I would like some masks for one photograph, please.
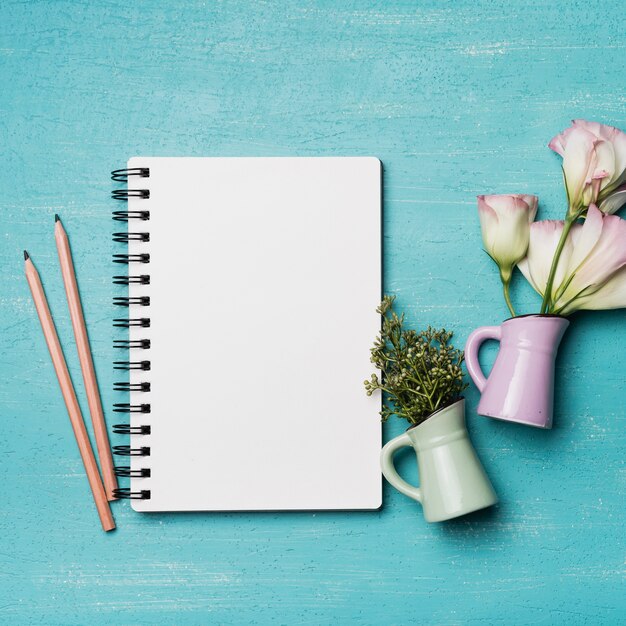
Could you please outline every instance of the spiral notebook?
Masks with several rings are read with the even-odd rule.
[[[127,203],[115,207],[114,218],[128,229],[113,235],[120,248],[113,257],[119,270],[113,282],[127,286],[115,296],[118,358],[114,366],[119,374],[114,411],[129,419],[115,426],[119,477],[130,477],[130,487],[122,487],[117,495],[130,498],[136,511],[219,511],[375,509],[381,506],[381,477],[378,458],[381,444],[380,399],[364,394],[363,380],[370,376],[369,348],[381,324],[375,311],[381,296],[381,164],[376,158],[172,158],[135,157],[112,177],[120,183],[112,197]]]

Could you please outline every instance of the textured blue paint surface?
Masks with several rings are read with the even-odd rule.
[[[573,117],[595,118],[625,128],[623,4],[617,0],[603,3],[507,0],[443,2],[177,2],[43,2],[4,0],[0,5],[0,266],[0,450],[0,622],[7,624],[347,624],[624,624],[624,425],[624,312],[576,316],[562,348],[558,367],[556,427],[549,433],[472,416],[478,398],[474,388],[468,391],[470,431],[502,500],[497,509],[443,525],[426,525],[418,505],[387,488],[382,512],[354,514],[165,515],[141,516],[121,502],[113,507],[119,530],[107,535],[100,531],[70,427],[22,271],[21,249],[28,248],[40,270],[79,393],[84,396],[53,240],[53,213],[59,212],[71,237],[105,407],[113,403],[111,275],[112,231],[109,171],[133,155],[377,155],[385,163],[385,284],[413,323],[447,325],[461,344],[476,325],[497,323],[506,316],[495,271],[481,249],[474,196],[483,192],[534,192],[540,196],[542,217],[560,217],[564,205],[558,160],[544,144]],[[536,296],[518,282],[517,303],[529,311],[538,306]],[[385,426],[386,438],[401,432],[401,423]]]

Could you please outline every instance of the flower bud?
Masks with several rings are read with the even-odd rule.
[[[515,265],[525,257],[528,248],[530,232],[530,225],[533,221],[537,212],[538,198],[533,195],[516,194],[512,195],[485,195],[478,196],[478,208],[484,246],[486,251],[498,265],[503,279],[508,280]]]

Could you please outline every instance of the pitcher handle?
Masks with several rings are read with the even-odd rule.
[[[417,487],[411,485],[404,480],[396,471],[393,461],[393,457],[396,451],[403,447],[412,447],[411,441],[408,435],[405,433],[389,441],[383,448],[381,452],[381,467],[383,474],[389,483],[402,493],[407,496],[421,503],[422,499],[421,490]]]
[[[479,391],[482,392],[486,384],[487,380],[481,369],[478,357],[480,347],[485,340],[492,339],[500,341],[501,337],[501,326],[485,326],[477,329],[472,332],[468,338],[465,348],[465,358],[467,370],[469,374]]]

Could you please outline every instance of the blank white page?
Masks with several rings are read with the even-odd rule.
[[[149,189],[149,199],[131,198],[128,209],[150,211],[150,221],[130,220],[129,232],[149,232],[149,243],[130,242],[129,253],[150,253],[150,264],[130,264],[130,275],[150,274],[150,285],[130,285],[130,296],[149,295],[150,306],[130,306],[130,318],[150,317],[150,328],[130,328],[130,339],[151,339],[150,350],[131,350],[130,361],[150,360],[151,371],[131,371],[131,383],[150,382],[150,392],[131,392],[131,404],[150,404],[150,414],[132,414],[131,425],[150,425],[150,435],[131,435],[132,448],[149,447],[149,456],[131,458],[132,469],[150,468],[150,478],[132,478],[132,490],[150,490],[150,499],[132,501],[136,511],[375,509],[381,506],[381,476],[378,461],[381,443],[380,398],[366,396],[362,382],[372,371],[368,352],[381,323],[375,311],[381,296],[381,162],[373,158],[169,158],[136,157],[129,160],[128,168],[148,167],[149,178],[130,177],[129,189]]]

